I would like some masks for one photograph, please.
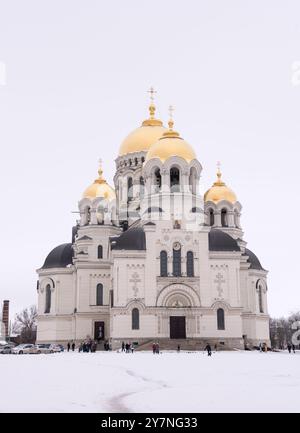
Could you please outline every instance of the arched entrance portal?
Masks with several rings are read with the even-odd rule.
[[[169,339],[187,339],[187,322],[189,322],[189,328],[190,330],[191,312],[191,308],[200,306],[200,301],[196,292],[190,287],[184,284],[171,284],[161,290],[157,298],[157,306],[165,307],[167,311],[167,318],[169,326]]]

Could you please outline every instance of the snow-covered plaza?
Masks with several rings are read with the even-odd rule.
[[[95,353],[79,353],[75,352],[47,355],[0,355],[1,379],[0,412],[186,412],[300,412],[300,354],[245,352],[216,352],[210,359],[205,353],[164,353],[157,355],[147,352],[137,352],[133,354],[99,352]]]

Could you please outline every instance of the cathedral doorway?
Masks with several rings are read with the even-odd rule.
[[[186,320],[185,316],[170,316],[170,338],[173,339],[186,339]]]
[[[94,325],[94,339],[99,342],[100,340],[104,340],[105,335],[104,332],[104,322],[102,321],[100,322],[95,322]]]

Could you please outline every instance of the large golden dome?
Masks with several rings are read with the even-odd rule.
[[[83,194],[83,198],[88,198],[93,199],[99,197],[101,197],[109,201],[113,201],[116,197],[114,189],[109,185],[103,177],[103,171],[101,167],[100,167],[98,171],[99,177],[87,188]]]
[[[222,174],[221,175],[220,169],[218,169],[217,176],[217,180],[209,190],[205,193],[204,197],[204,201],[206,202],[211,201],[215,203],[217,203],[220,201],[225,200],[231,202],[232,204],[236,202],[237,200],[236,194],[223,182],[221,178]]]
[[[173,130],[173,122],[171,119],[169,122],[169,130],[165,131],[161,137],[151,146],[146,157],[146,161],[149,161],[150,159],[157,158],[164,162],[168,159],[173,156],[177,156],[182,158],[188,162],[188,163],[197,158],[193,149],[190,144],[180,137],[179,133]]]
[[[148,151],[152,144],[156,142],[163,134],[166,130],[161,120],[155,119],[155,107],[152,103],[149,108],[150,113],[150,117],[144,121],[140,127],[136,129],[128,135],[122,143],[119,152],[119,156],[137,152]]]

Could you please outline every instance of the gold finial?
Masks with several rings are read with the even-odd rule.
[[[154,102],[154,95],[158,92],[156,91],[155,91],[153,87],[150,87],[149,91],[148,89],[148,93],[150,94],[150,104],[149,109],[150,115],[150,119],[154,119],[155,118],[155,114],[156,108]]]
[[[152,86],[151,88],[146,92],[150,94],[150,102],[149,109],[150,115],[149,119],[144,120],[142,124],[142,126],[163,126],[163,124],[160,120],[156,119],[155,118],[156,107],[154,103],[154,96],[157,92],[157,90],[156,92]]]
[[[180,138],[179,133],[173,130],[174,124],[173,116],[174,108],[171,104],[168,109],[169,113],[169,119],[168,123],[169,129],[165,132],[161,138],[162,139],[166,137],[179,138]]]
[[[217,163],[217,182],[216,180],[215,185],[224,185],[226,184],[222,181],[221,176],[222,178],[221,167],[221,163],[219,160]]]
[[[101,158],[100,158],[98,162],[99,164],[98,173],[99,177],[97,178],[95,182],[100,183],[104,183],[105,181],[103,177],[103,170],[102,166],[103,162]]]
[[[169,120],[168,124],[170,132],[171,131],[173,131],[174,122],[173,117],[174,108],[171,104],[169,107]]]

